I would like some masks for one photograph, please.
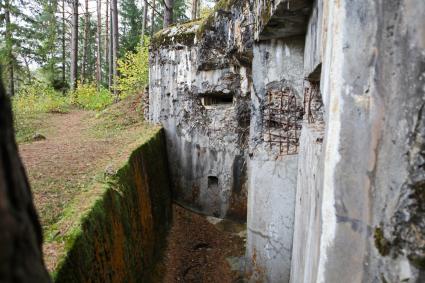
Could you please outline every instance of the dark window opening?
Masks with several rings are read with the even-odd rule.
[[[233,96],[227,95],[216,95],[212,96],[206,96],[202,98],[202,101],[204,106],[223,105],[232,105],[233,103]]]

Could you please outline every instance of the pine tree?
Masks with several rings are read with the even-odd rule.
[[[140,41],[140,37],[143,24],[143,20],[142,16],[143,14],[142,10],[138,8],[136,4],[136,0],[121,0],[120,2],[121,30],[120,28],[121,33],[120,52],[121,55],[128,51],[135,52],[136,48]]]

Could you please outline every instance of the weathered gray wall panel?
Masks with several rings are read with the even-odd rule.
[[[273,108],[282,108],[272,115],[267,115],[275,123],[285,123],[290,122],[294,126],[290,129],[295,133],[290,137],[298,139],[300,131],[295,134],[302,121],[302,113],[297,112],[302,105],[303,81],[303,60],[304,38],[287,40],[274,40],[256,43],[254,47],[253,75],[254,89],[251,96],[252,108],[251,116],[249,173],[248,200],[248,231],[247,254],[249,268],[252,273],[252,280],[265,280],[265,282],[288,282],[290,274],[294,214],[295,204],[297,165],[297,157],[298,149],[296,143],[279,143],[283,139],[273,136],[274,132],[286,136],[286,131],[281,130],[282,124],[276,126],[265,119],[265,112],[269,112]],[[295,102],[292,106],[295,113],[282,113],[282,109],[291,108],[288,102],[291,98]],[[291,114],[295,114],[295,120],[288,119]],[[277,99],[277,104],[269,102]]]

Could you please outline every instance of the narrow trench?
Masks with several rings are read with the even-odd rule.
[[[157,272],[162,279],[161,282],[168,283],[181,282],[194,283],[215,282],[226,283],[243,282],[243,262],[245,247],[245,225],[225,220],[199,215],[174,203],[173,208],[173,223],[168,236],[163,260],[159,265]]]

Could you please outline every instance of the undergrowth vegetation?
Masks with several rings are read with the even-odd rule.
[[[118,61],[118,70],[120,74],[120,77],[118,81],[118,87],[117,87],[121,97],[136,94],[142,90],[148,84],[149,68],[148,70],[149,52],[149,38],[145,37],[143,44],[139,44],[135,52],[127,52],[124,57]]]
[[[46,123],[43,120],[46,113],[66,113],[75,108],[100,112],[98,116],[103,118],[107,121],[112,120],[119,119],[119,117],[104,117],[108,115],[104,110],[115,102],[130,96],[140,94],[148,83],[149,66],[148,61],[148,54],[149,38],[145,37],[143,46],[140,43],[135,52],[127,52],[123,58],[118,63],[120,76],[117,81],[117,85],[118,97],[115,97],[112,92],[103,86],[97,87],[95,83],[78,84],[77,88],[75,91],[64,94],[56,90],[45,82],[35,80],[32,84],[23,86],[19,89],[17,94],[12,98],[15,121],[15,125],[16,135],[18,143],[29,141],[39,127],[41,123]]]
[[[96,85],[93,83],[89,84],[82,84],[78,85],[77,89],[70,95],[70,104],[77,106],[80,108],[88,110],[95,110],[99,111],[104,109],[110,105],[114,102],[114,98],[110,92],[105,88],[102,87],[98,90]]]

